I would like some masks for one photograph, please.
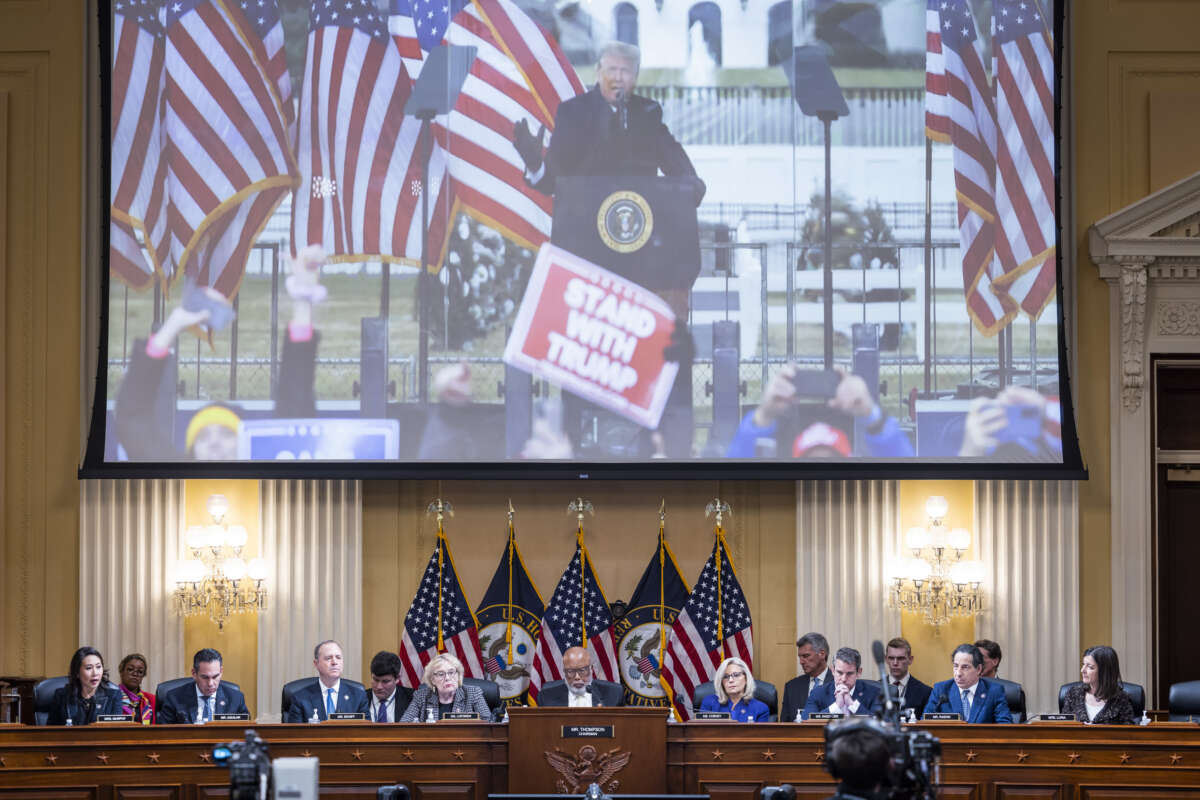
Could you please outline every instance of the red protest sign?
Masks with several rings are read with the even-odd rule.
[[[651,429],[656,429],[679,366],[663,360],[663,350],[669,345],[675,318],[669,306],[654,293],[551,244],[541,247],[504,353],[504,361]]]

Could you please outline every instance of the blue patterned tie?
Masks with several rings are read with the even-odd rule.
[[[328,715],[332,715],[335,711],[336,707],[334,699],[334,688],[329,688],[326,692],[327,695],[326,700],[326,710]]]
[[[386,706],[386,702],[379,702],[378,708],[376,722],[381,723],[387,723]]]
[[[213,717],[213,696],[208,696],[204,698],[205,702],[204,711],[204,722],[212,721]]]
[[[964,721],[969,721],[971,708],[970,699],[970,695],[968,690],[962,690],[962,695],[963,717]]]

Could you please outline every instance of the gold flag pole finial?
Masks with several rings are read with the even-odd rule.
[[[665,498],[661,498],[660,503],[659,515],[660,523],[660,527],[665,525],[666,514],[665,507]]]
[[[719,528],[723,528],[724,516],[732,516],[732,510],[728,503],[724,502],[720,498],[716,497],[706,505],[705,511],[706,517],[712,517],[715,513],[715,525]]]
[[[512,503],[511,498],[508,498],[508,507],[507,516],[509,523],[510,527],[512,526],[515,514],[515,510]]]
[[[567,509],[567,514],[574,513],[576,516],[579,528],[582,529],[585,514],[590,514],[594,516],[594,507],[590,500],[577,497],[568,504]]]
[[[436,515],[436,520],[440,534],[445,517],[454,517],[453,507],[451,503],[440,498],[436,498],[427,507],[427,514],[431,514]]]

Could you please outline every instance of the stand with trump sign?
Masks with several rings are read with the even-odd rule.
[[[548,243],[541,247],[504,353],[504,361],[648,428],[656,429],[679,368],[677,363],[664,361],[663,354],[671,340],[676,318],[668,305],[653,292]]]

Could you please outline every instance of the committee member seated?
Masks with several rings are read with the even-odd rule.
[[[388,651],[379,651],[370,662],[371,688],[369,718],[378,723],[398,722],[411,701],[413,693],[411,689],[399,685],[399,676],[402,666],[399,655]]]
[[[800,637],[796,642],[797,656],[801,671],[801,675],[788,681],[785,686],[781,716],[780,721],[798,721],[798,716],[805,707],[809,693],[822,685],[833,681],[833,676],[827,665],[829,647],[827,639],[821,633],[811,632]]]
[[[766,704],[754,698],[755,682],[750,669],[741,658],[731,657],[724,660],[718,667],[713,677],[714,694],[705,696],[701,703],[700,711],[727,712],[734,722],[769,722],[770,710]]]
[[[411,701],[401,717],[400,722],[423,722],[444,717],[447,713],[476,713],[482,721],[491,721],[492,715],[479,686],[463,686],[464,667],[458,658],[448,653],[443,653],[434,657],[426,664],[421,685],[414,692]]]
[[[366,715],[369,711],[369,703],[366,690],[357,682],[342,678],[344,658],[340,645],[335,640],[326,640],[314,647],[314,663],[318,676],[295,691],[284,722],[305,722],[315,719],[324,722],[331,713],[360,713]]]
[[[988,639],[979,639],[974,642],[974,646],[980,649],[983,659],[983,666],[981,672],[981,678],[998,679],[998,669],[1003,657],[1003,653],[999,643]]]
[[[873,715],[881,709],[882,695],[878,686],[858,681],[861,674],[861,654],[853,648],[843,647],[836,652],[832,671],[834,680],[823,684],[809,693],[804,711],[806,720],[812,713],[840,713],[846,716],[857,715]]]
[[[119,667],[120,682],[118,687],[122,696],[122,713],[131,715],[134,722],[149,725],[155,722],[155,700],[154,695],[141,689],[142,684],[148,669],[146,657],[139,653],[130,653],[121,660]]]
[[[898,703],[902,712],[913,709],[916,716],[920,716],[923,711],[931,693],[931,687],[911,676],[910,669],[914,659],[909,641],[901,637],[895,637],[887,643],[885,656],[888,672],[888,679],[894,700]]]
[[[195,682],[177,687],[164,696],[162,707],[158,711],[158,723],[163,724],[186,724],[212,721],[216,714],[249,714],[242,691],[221,682],[223,666],[221,653],[212,648],[203,648],[194,654],[192,675]]]
[[[816,458],[847,457],[853,454],[877,457],[910,457],[916,454],[911,442],[895,418],[885,414],[872,396],[865,381],[860,377],[838,369],[839,380],[834,396],[826,401],[827,408],[865,420],[865,453],[852,453],[849,439],[840,431],[824,423],[813,423],[793,443],[792,452],[795,457]],[[800,406],[812,403],[814,398],[801,395],[793,381],[800,371],[795,364],[786,364],[769,381],[758,406],[745,414],[725,453],[732,458],[754,458],[757,454],[757,443],[762,439],[774,439],[782,422]],[[830,430],[841,434],[840,438],[829,435]],[[815,442],[816,437],[826,441]]]
[[[122,714],[121,693],[105,685],[105,674],[103,658],[97,649],[85,645],[76,651],[70,661],[67,684],[54,692],[47,719],[47,725],[85,725],[95,722],[100,714]]]
[[[1133,724],[1137,721],[1132,700],[1122,687],[1117,653],[1113,648],[1106,646],[1093,646],[1084,651],[1080,673],[1082,682],[1069,688],[1061,708],[1063,713],[1073,714],[1078,721],[1099,724]]]
[[[983,658],[981,650],[972,644],[964,643],[955,648],[952,658],[954,678],[936,683],[923,713],[958,713],[964,721],[972,723],[1012,723],[1013,719],[1006,701],[1004,689],[999,683],[982,678]]]
[[[542,706],[562,706],[581,707],[606,706],[610,707],[624,705],[624,691],[620,685],[606,681],[594,679],[591,655],[586,648],[575,646],[567,649],[563,654],[562,665],[565,680],[561,684],[554,682],[546,685],[537,695],[537,705]]]

